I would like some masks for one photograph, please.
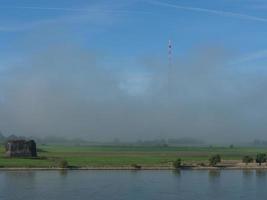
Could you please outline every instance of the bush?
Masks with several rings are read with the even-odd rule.
[[[59,163],[59,167],[62,168],[68,168],[68,166],[69,166],[67,161],[65,160],[61,160]]]
[[[244,164],[245,162],[247,166],[248,163],[251,163],[255,160],[250,156],[244,156],[242,160]]]
[[[136,169],[141,169],[142,167],[140,165],[136,164],[132,164],[131,166]]]
[[[256,163],[258,163],[260,165],[265,162],[266,162],[266,154],[262,153],[258,153],[256,157]]]
[[[213,155],[213,156],[209,158],[209,162],[211,166],[216,166],[218,162],[219,164],[221,161],[221,157],[218,153],[217,155]]]
[[[181,167],[182,163],[181,164],[181,159],[179,158],[173,162],[173,167],[177,169]]]

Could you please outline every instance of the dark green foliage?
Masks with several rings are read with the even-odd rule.
[[[254,161],[253,157],[249,156],[244,156],[242,159],[243,163],[247,163],[245,164],[252,163]]]
[[[265,162],[266,162],[266,154],[264,153],[258,153],[256,157],[256,163],[258,163],[260,165]]]
[[[59,167],[62,168],[68,168],[68,166],[69,166],[67,161],[65,160],[60,160],[59,163]]]
[[[217,155],[213,155],[213,156],[209,158],[209,162],[211,166],[215,166],[219,163],[221,162],[221,157],[218,153]]]
[[[142,168],[141,165],[136,164],[132,164],[131,166],[136,169],[141,169]]]
[[[181,159],[180,158],[176,159],[173,163],[173,167],[177,169],[181,167],[182,163],[181,164]]]

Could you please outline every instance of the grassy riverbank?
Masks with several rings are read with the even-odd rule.
[[[49,145],[47,146],[37,146],[41,150],[38,154],[39,158],[35,159],[4,158],[4,147],[1,147],[0,155],[0,167],[5,168],[49,168],[58,167],[61,160],[66,160],[70,166],[79,168],[82,167],[86,168],[103,167],[129,167],[133,165],[138,165],[149,168],[150,167],[171,167],[174,160],[181,157],[183,163],[190,165],[203,164],[208,165],[208,160],[211,155],[220,154],[225,163],[240,163],[243,156],[248,155],[254,156],[260,152],[267,153],[267,148],[241,147],[236,147],[232,148],[226,147],[145,147],[133,146],[135,147],[127,146],[61,146]]]

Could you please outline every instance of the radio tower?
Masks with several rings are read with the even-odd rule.
[[[172,95],[171,94],[171,85],[172,69],[172,45],[171,40],[169,40],[168,47],[168,72],[167,77],[168,75],[167,80],[167,88],[168,96]]]

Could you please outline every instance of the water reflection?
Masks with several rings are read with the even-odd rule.
[[[68,170],[64,169],[60,170],[59,172],[62,177],[66,177],[68,174]]]
[[[254,170],[246,169],[242,171],[243,177],[247,179],[248,178],[252,178],[254,174]]]
[[[267,172],[267,171],[263,169],[260,169],[256,170],[256,177],[259,178],[266,178]]]
[[[220,170],[209,170],[209,176],[210,180],[214,180],[220,178],[221,172]]]
[[[181,170],[180,169],[176,169],[172,171],[172,174],[179,177],[181,176]]]

